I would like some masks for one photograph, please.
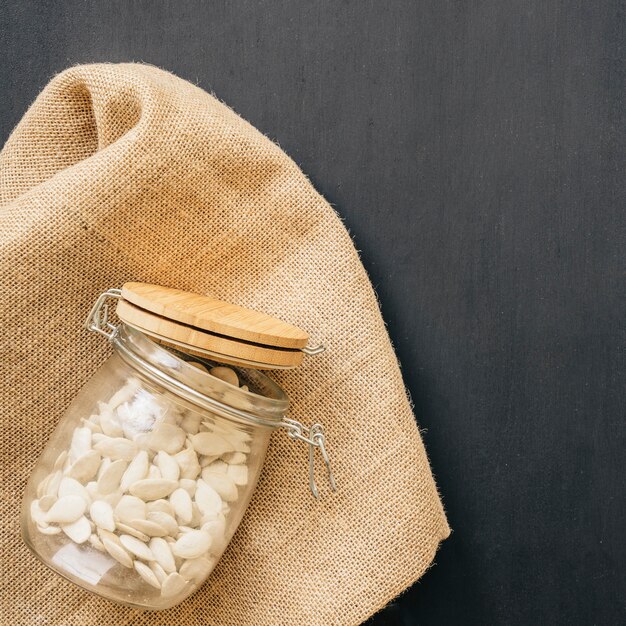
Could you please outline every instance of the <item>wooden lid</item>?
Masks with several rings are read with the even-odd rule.
[[[159,340],[192,352],[206,354],[218,360],[245,366],[270,369],[297,367],[303,360],[303,349],[308,343],[308,334],[297,327],[265,314],[206,296],[170,288],[142,283],[126,283],[122,289],[122,298],[118,303],[117,314],[121,321]]]

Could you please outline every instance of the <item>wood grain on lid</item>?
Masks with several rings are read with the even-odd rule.
[[[122,289],[122,295],[125,300],[145,310],[192,327],[233,338],[279,348],[298,349],[305,347],[308,341],[308,334],[295,326],[263,313],[202,295],[171,288],[143,283],[131,282],[124,285]]]
[[[117,305],[116,313],[122,322],[153,337],[162,342],[169,343],[187,352],[202,351],[209,352],[218,360],[247,367],[254,367],[265,369],[297,367],[303,361],[304,353],[299,350],[264,346],[218,335],[183,324],[142,309],[124,300],[120,300]]]

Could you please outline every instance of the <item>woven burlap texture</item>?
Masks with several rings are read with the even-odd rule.
[[[284,152],[222,103],[195,86],[155,67],[136,64],[100,64],[70,68],[53,79],[23,117],[0,154],[0,309],[1,341],[2,575],[1,624],[227,626],[359,624],[424,574],[449,530],[393,350],[373,290],[349,236],[337,215]],[[72,585],[40,564],[19,538],[19,507],[27,477],[69,401],[110,354],[106,340],[82,330],[82,323],[97,294],[131,279],[205,293],[272,314],[306,329],[328,349],[294,371],[272,374],[293,401],[290,416],[306,423],[323,422],[340,491],[316,501],[308,492],[306,447],[274,433],[259,486],[232,544],[207,583],[187,601],[162,613],[142,612],[113,604]]]

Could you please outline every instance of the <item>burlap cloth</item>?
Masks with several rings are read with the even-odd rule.
[[[301,625],[358,624],[423,575],[449,530],[396,360],[372,288],[350,238],[339,218],[297,167],[278,147],[208,93],[150,65],[102,65],[74,67],[54,78],[24,116],[0,154],[0,320],[1,328],[2,590],[0,624],[93,625]],[[110,353],[106,341],[83,331],[81,323],[98,292],[129,280],[142,280],[205,293],[268,312],[303,327],[328,347],[324,355],[309,359],[296,371],[272,375],[286,390],[292,402],[291,416],[307,423],[318,420],[325,424],[339,492],[329,495],[321,473],[324,497],[317,503],[308,492],[306,447],[276,432],[255,497],[225,557],[203,588],[178,607],[158,613],[141,612],[112,604],[70,584],[40,564],[20,540],[18,512],[26,479],[69,401]]]

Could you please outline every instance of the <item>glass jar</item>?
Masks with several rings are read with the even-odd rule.
[[[173,606],[192,594],[209,576],[239,525],[256,486],[271,435],[276,428],[284,428],[292,439],[304,441],[309,447],[310,487],[317,497],[313,473],[314,451],[320,449],[332,480],[320,424],[309,428],[287,418],[288,400],[282,389],[259,370],[228,365],[160,344],[124,323],[116,327],[109,323],[105,308],[105,315],[91,313],[90,328],[108,337],[114,352],[79,393],[60,422],[30,476],[24,496],[21,515],[22,534],[27,545],[42,562],[67,579],[92,592],[126,605],[157,610]]]

